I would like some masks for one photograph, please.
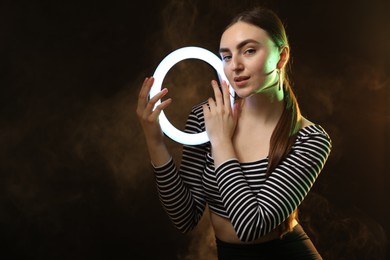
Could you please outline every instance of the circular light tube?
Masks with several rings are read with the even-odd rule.
[[[224,73],[222,62],[219,57],[208,50],[203,48],[190,46],[191,47],[186,47],[180,48],[172,52],[162,60],[156,69],[153,76],[154,78],[154,83],[151,89],[149,97],[154,97],[161,89],[162,83],[168,71],[177,63],[186,59],[198,59],[206,62],[212,66],[217,71],[220,82],[223,80],[228,83],[228,81]],[[200,133],[192,134],[181,131],[174,127],[169,121],[165,115],[164,111],[160,111],[159,120],[162,130],[165,134],[176,142],[188,145],[196,145],[205,143],[209,141],[206,131]],[[234,89],[229,85],[230,96],[232,108],[234,103]],[[158,100],[155,105],[156,106],[160,104],[162,100]]]

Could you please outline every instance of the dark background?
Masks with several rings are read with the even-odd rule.
[[[301,208],[301,221],[325,259],[386,259],[390,233],[390,179],[389,175],[390,119],[390,2],[385,0],[357,1],[221,1],[164,0],[139,2],[119,1],[0,1],[0,259],[155,259],[214,259],[213,237],[206,218],[192,234],[184,235],[175,230],[159,204],[141,130],[135,116],[136,99],[142,80],[151,75],[158,63],[170,52],[182,46],[197,45],[216,52],[221,32],[233,14],[257,3],[273,8],[285,23],[291,46],[292,80],[304,115],[325,128],[333,139],[333,150],[323,171]],[[209,96],[207,90],[215,72],[201,62],[187,60],[176,65],[164,80],[175,102],[165,111],[175,125],[183,124],[191,106]],[[168,139],[169,146],[176,159],[181,147]]]

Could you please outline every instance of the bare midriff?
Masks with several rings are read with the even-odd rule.
[[[212,212],[210,212],[211,223],[213,227],[214,231],[216,237],[222,241],[235,244],[254,244],[267,242],[275,239],[279,238],[279,232],[278,228],[276,228],[270,232],[263,236],[255,240],[248,242],[244,242],[239,239],[235,231],[233,226],[229,220],[229,219],[220,216]],[[295,219],[293,222],[293,227],[298,223]]]

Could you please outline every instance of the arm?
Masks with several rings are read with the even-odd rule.
[[[152,164],[157,166],[166,164],[171,157],[168,151],[164,141],[164,136],[159,123],[158,118],[162,110],[166,108],[171,102],[171,99],[168,99],[162,102],[155,108],[154,107],[157,101],[163,97],[169,92],[166,88],[164,89],[149,100],[148,99],[149,94],[152,86],[154,82],[154,77],[144,79],[143,84],[139,93],[137,106],[136,113],[142,127],[144,134],[145,139]]]
[[[309,132],[304,135],[299,136],[290,153],[281,162],[271,174],[265,182],[261,189],[257,194],[253,194],[241,170],[239,162],[235,159],[231,159],[224,162],[216,169],[216,175],[219,189],[225,206],[237,234],[242,241],[250,241],[262,236],[281,224],[298,206],[303,200],[311,188],[323,167],[328,157],[331,147],[331,142],[329,137],[325,132],[313,131],[317,127],[312,126],[307,129],[301,130]]]
[[[158,167],[154,166],[157,188],[160,200],[165,210],[173,223],[181,232],[185,233],[193,229],[202,217],[206,203],[204,196],[202,181],[202,177],[206,154],[208,145],[189,146],[184,146],[180,168],[179,172],[171,158],[167,164]],[[200,119],[201,113],[201,107],[195,107],[188,118],[185,131],[188,133],[196,133],[204,131],[204,125]]]
[[[166,211],[173,222],[182,232],[186,232],[193,228],[198,222],[205,208],[205,201],[203,197],[201,181],[203,166],[201,162],[201,158],[204,153],[204,147],[185,147],[183,154],[182,169],[179,174],[164,141],[164,135],[159,124],[158,119],[160,112],[164,109],[171,103],[171,99],[167,99],[155,108],[156,102],[167,94],[168,90],[164,89],[149,100],[148,96],[154,81],[154,78],[145,78],[139,94],[137,108],[136,112],[142,127],[151,161],[155,171],[158,190],[161,201]],[[202,131],[199,121],[195,115],[191,115],[187,123],[186,131],[191,132]],[[199,162],[194,163],[195,158]]]

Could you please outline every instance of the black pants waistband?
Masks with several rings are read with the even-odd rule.
[[[303,229],[298,223],[292,231],[284,235],[283,238],[256,244],[238,244],[228,243],[216,238],[217,251],[219,260],[241,260],[270,259],[297,259],[301,260],[306,259],[322,259],[312,242]]]

